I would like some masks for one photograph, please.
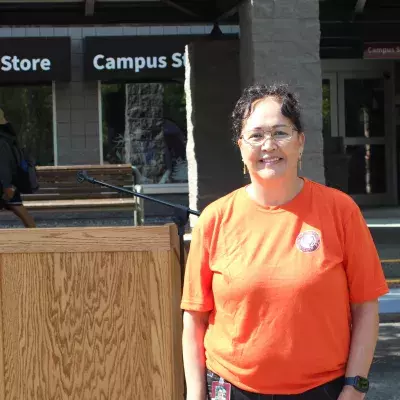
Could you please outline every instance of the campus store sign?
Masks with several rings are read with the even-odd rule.
[[[8,38],[0,39],[0,84],[38,83],[42,82],[61,81],[69,81],[71,74],[70,37],[58,37],[56,38]]]
[[[141,36],[129,37],[87,37],[85,40],[84,50],[85,80],[142,80],[167,80],[177,78],[183,78],[185,74],[184,57],[185,49],[185,45],[195,40],[195,37],[181,36],[153,36],[145,37]]]
[[[374,43],[370,44],[364,44],[364,59],[400,59],[400,43]]]

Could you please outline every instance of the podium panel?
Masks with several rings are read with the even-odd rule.
[[[178,238],[175,224],[155,227],[122,227],[0,230],[0,316],[1,320],[0,339],[0,398],[7,400],[37,399],[128,400],[183,400],[183,373],[181,343],[182,319],[179,307],[181,291]]]

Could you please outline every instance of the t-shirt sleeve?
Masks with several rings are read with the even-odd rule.
[[[213,273],[210,268],[210,242],[211,244],[215,223],[215,217],[206,209],[199,218],[192,232],[192,238],[186,266],[181,307],[183,310],[205,312],[210,311],[214,308],[214,301],[212,289],[212,281]]]
[[[350,299],[351,303],[360,303],[374,300],[385,294],[389,291],[376,247],[369,229],[358,206],[352,213],[345,226],[345,266],[350,294]]]

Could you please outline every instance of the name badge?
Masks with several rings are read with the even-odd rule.
[[[219,381],[216,381],[212,382],[212,391],[211,396],[212,396],[211,400],[230,400],[231,398],[231,384],[226,382],[221,378]]]

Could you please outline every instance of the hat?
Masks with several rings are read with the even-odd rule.
[[[0,125],[4,125],[7,124],[7,120],[6,120],[4,115],[4,111],[0,108]]]

